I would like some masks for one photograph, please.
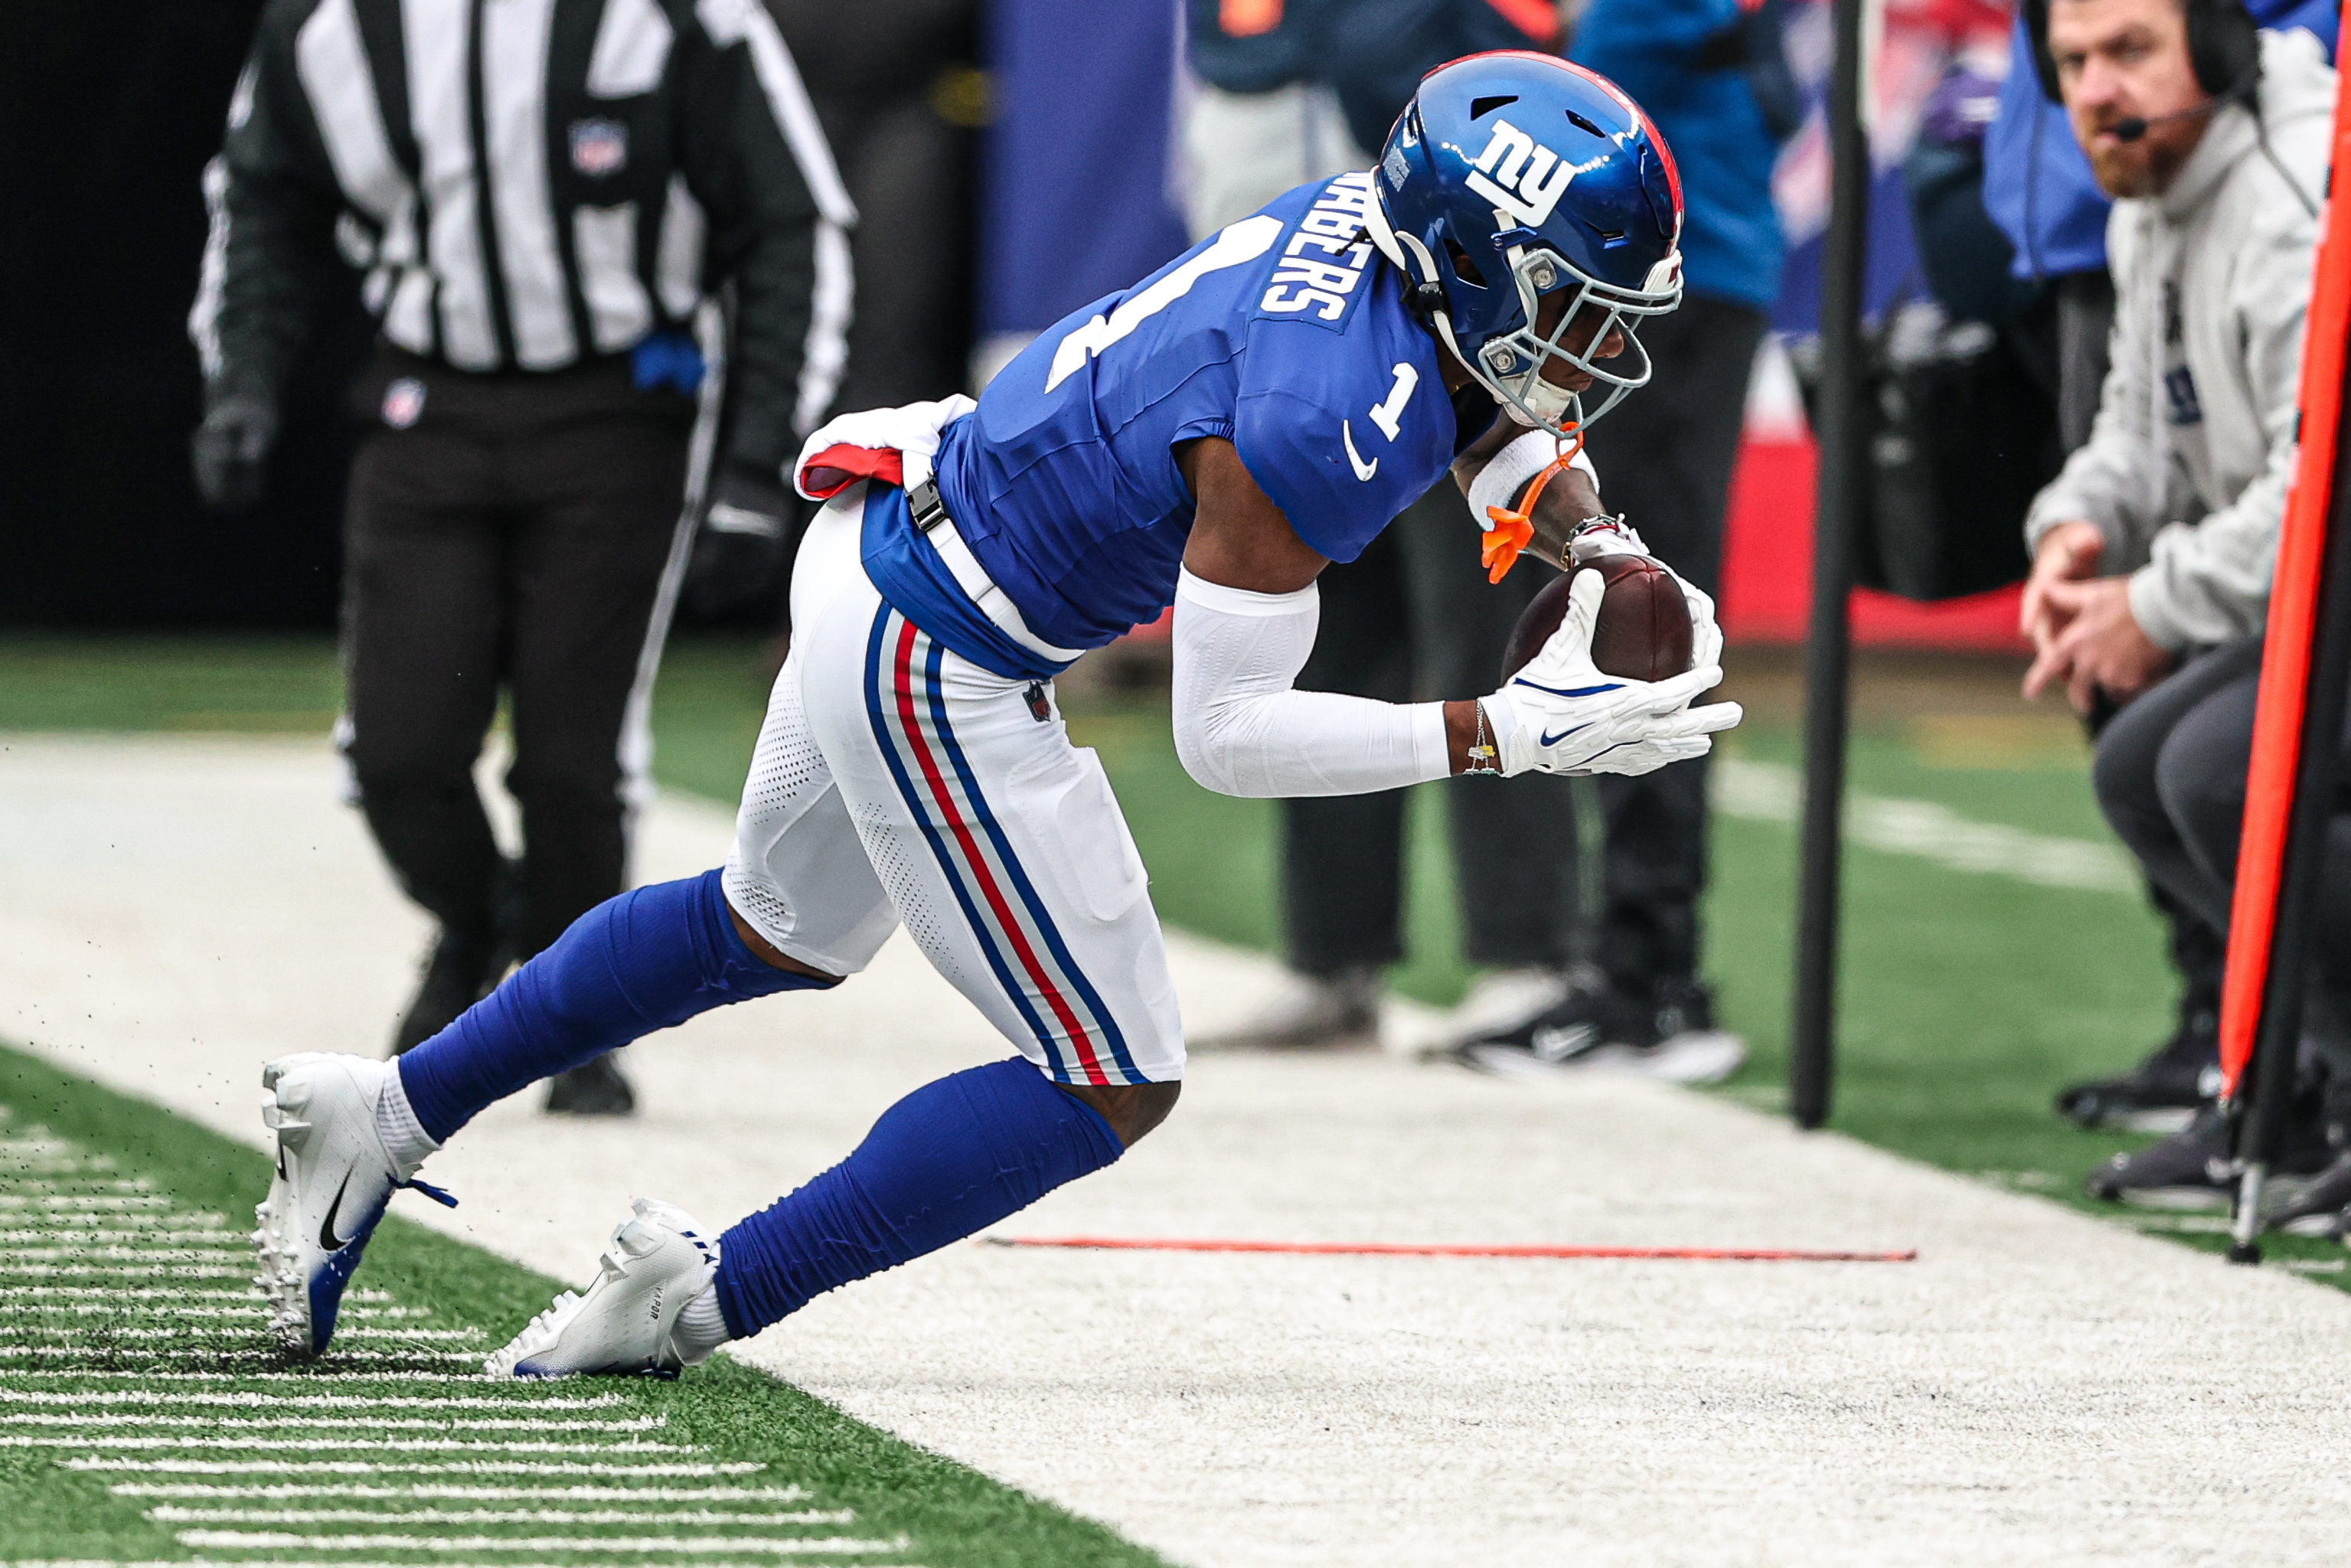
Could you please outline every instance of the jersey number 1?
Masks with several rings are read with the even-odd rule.
[[[1202,277],[1254,260],[1267,252],[1284,228],[1280,220],[1261,214],[1227,226],[1207,246],[1115,307],[1107,319],[1098,315],[1067,333],[1056,347],[1044,389],[1049,393],[1093,357],[1137,329],[1145,320],[1184,298]]]

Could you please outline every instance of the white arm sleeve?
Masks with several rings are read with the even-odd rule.
[[[1223,794],[1250,797],[1325,796],[1369,792],[1447,777],[1451,766],[1441,703],[1392,705],[1358,697],[1291,689],[1313,645],[1319,619],[1319,592],[1312,585],[1294,593],[1272,595],[1218,586],[1183,571],[1179,576],[1173,625],[1173,724],[1178,754],[1188,773],[1204,787]]]

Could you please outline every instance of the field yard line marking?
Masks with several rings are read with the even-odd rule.
[[[701,1452],[699,1447],[653,1442],[578,1443],[472,1440],[460,1438],[360,1440],[322,1436],[296,1436],[282,1439],[256,1437],[138,1437],[100,1434],[87,1437],[0,1434],[0,1448],[76,1448],[90,1449],[126,1449],[261,1450],[297,1448],[312,1450],[397,1453],[603,1454],[669,1454]]]
[[[29,1226],[0,1230],[0,1243],[41,1243],[55,1240],[141,1244],[143,1249],[147,1243],[243,1239],[220,1226],[182,1226],[176,1228],[93,1228],[67,1222],[46,1226]],[[112,1223],[120,1225],[144,1217],[122,1217]],[[173,1217],[158,1216],[152,1218],[159,1227]]]
[[[0,1210],[38,1207],[64,1208],[149,1209],[170,1207],[172,1200],[166,1196],[152,1195],[131,1197],[88,1195],[36,1196],[17,1194],[0,1195]]]
[[[184,1350],[104,1348],[71,1345],[0,1345],[0,1356],[73,1356],[100,1354],[119,1359],[160,1359],[187,1354]],[[478,1356],[465,1353],[421,1351],[400,1355],[389,1351],[336,1351],[337,1359],[360,1362],[407,1359],[478,1364]],[[379,1374],[353,1372],[341,1375],[350,1376],[375,1376]],[[11,1375],[17,1375],[16,1369],[4,1369]],[[269,1375],[263,1374],[232,1375]]]
[[[708,1552],[737,1552],[765,1555],[843,1555],[900,1552],[912,1545],[906,1537],[880,1541],[839,1537],[804,1538],[657,1537],[429,1537],[393,1535],[309,1535],[291,1532],[192,1530],[176,1532],[175,1538],[189,1547],[246,1550],[302,1549],[342,1551],[403,1551],[442,1552],[484,1552],[515,1551],[587,1553]]]
[[[484,1337],[482,1331],[472,1329],[435,1329],[389,1327],[360,1327],[339,1331],[337,1339],[365,1339],[445,1343],[454,1342],[480,1342]],[[112,1334],[130,1339],[166,1339],[188,1337],[188,1330],[166,1327],[131,1327],[111,1331]],[[93,1331],[86,1326],[40,1326],[19,1327],[18,1333],[57,1338],[88,1337]]]
[[[235,1258],[250,1265],[253,1256],[249,1243],[216,1248],[137,1248],[116,1246],[67,1249],[62,1248],[0,1247],[0,1264],[17,1261],[39,1263],[77,1257],[94,1258],[107,1262],[143,1260],[158,1263],[192,1263],[224,1262]]]
[[[36,1310],[87,1316],[110,1313],[152,1317],[178,1317],[219,1320],[238,1319],[266,1316],[267,1308],[258,1303],[243,1306],[183,1306],[154,1304],[124,1305],[120,1301],[79,1301],[43,1306]],[[96,1291],[100,1296],[112,1296],[114,1292]],[[7,1293],[0,1290],[0,1298]],[[361,1312],[367,1309],[350,1309]]]
[[[78,1299],[99,1298],[108,1300],[203,1300],[233,1301],[260,1305],[252,1290],[136,1288],[126,1289],[92,1286],[42,1286],[0,1285],[0,1299]],[[359,1291],[346,1292],[345,1303],[357,1300],[385,1300],[381,1293],[362,1296]],[[360,1310],[346,1304],[342,1312]]]
[[[673,1479],[700,1479],[758,1473],[768,1468],[765,1461],[692,1461],[632,1465],[567,1461],[423,1461],[414,1462],[345,1460],[279,1461],[276,1460],[134,1459],[86,1455],[59,1461],[61,1468],[86,1472],[205,1475],[245,1474],[324,1474],[362,1476],[381,1474],[601,1476]]]
[[[8,1568],[191,1568],[187,1560],[153,1560],[136,1562],[119,1562],[112,1560],[23,1560],[11,1563]],[[329,1562],[306,1562],[273,1558],[253,1561],[268,1563],[271,1568],[418,1568],[413,1562],[397,1563],[344,1559]],[[499,1563],[495,1568],[577,1568],[576,1564]],[[721,1563],[703,1563],[699,1568],[754,1568],[751,1564]],[[483,1565],[461,1563],[438,1563],[435,1568],[486,1568]],[[916,1563],[869,1564],[865,1568],[920,1568]]]
[[[193,1498],[273,1500],[344,1498],[357,1499],[510,1501],[546,1500],[563,1501],[633,1501],[667,1504],[703,1501],[794,1502],[807,1500],[812,1494],[799,1486],[766,1487],[636,1488],[583,1485],[544,1487],[472,1487],[433,1484],[401,1486],[371,1486],[353,1484],[290,1484],[228,1485],[180,1482],[127,1482],[111,1484],[108,1490],[115,1497],[146,1499]]]
[[[1966,818],[1936,801],[1855,794],[1847,802],[1844,831],[1854,842],[1882,852],[1926,858],[1963,873],[2002,875],[2046,886],[2136,894],[2141,885],[2132,861],[2116,846],[2099,841],[2051,835]],[[1782,823],[1796,822],[1801,806],[1801,781],[1793,768],[1725,756],[1715,762],[1709,795],[1714,808],[1728,816]]]
[[[133,1371],[119,1369],[31,1368],[0,1368],[9,1378],[136,1378],[149,1382],[283,1382],[316,1385],[347,1381],[384,1382],[458,1383],[478,1385],[483,1380],[479,1371],[468,1373],[437,1372],[415,1369],[350,1370],[336,1369],[297,1373],[279,1371]]]
[[[671,1525],[842,1525],[854,1522],[854,1511],[847,1509],[736,1513],[705,1509],[660,1511],[532,1509],[423,1509],[387,1511],[359,1509],[256,1509],[188,1508],[165,1505],[145,1511],[146,1519],[161,1523],[298,1524],[346,1523],[413,1524],[520,1524],[524,1523]]]
[[[627,1403],[618,1396],[545,1397],[302,1395],[286,1396],[248,1391],[185,1394],[150,1390],[45,1392],[0,1388],[0,1403],[90,1405],[110,1404],[218,1406],[259,1408],[307,1408],[451,1410],[582,1410],[609,1409]],[[645,1417],[660,1423],[667,1417]]]
[[[354,1428],[371,1430],[441,1430],[449,1426],[447,1420],[415,1417],[293,1416],[264,1417],[108,1413],[89,1415],[42,1411],[0,1413],[0,1425],[77,1427],[150,1426],[202,1427],[209,1429]],[[632,1417],[614,1420],[545,1420],[493,1416],[474,1418],[465,1423],[468,1430],[643,1432],[665,1427],[666,1416]]]
[[[99,1301],[72,1301],[37,1305],[35,1310],[51,1312],[69,1312],[78,1316],[126,1315],[146,1318],[184,1318],[212,1320],[242,1320],[267,1318],[268,1309],[257,1301],[236,1306],[172,1306],[142,1303],[126,1306],[112,1299]],[[345,1306],[339,1312],[339,1319],[371,1319],[379,1315],[381,1309]],[[109,1298],[129,1294],[93,1290],[89,1294]],[[190,1294],[208,1294],[246,1296],[246,1292],[186,1292]],[[397,1318],[404,1314],[399,1308],[383,1314]],[[9,1291],[0,1287],[0,1300],[8,1299]],[[358,1333],[358,1328],[341,1332]]]
[[[76,1277],[133,1279],[253,1279],[256,1267],[254,1260],[248,1258],[240,1264],[180,1264],[151,1266],[29,1263],[5,1270],[5,1273],[28,1278]]]
[[[983,1237],[984,1246],[1196,1252],[1585,1260],[1855,1262],[1906,1262],[1917,1260],[1917,1250],[1844,1250],[1671,1247],[1405,1244],[1365,1242],[1296,1242],[1237,1239],[1135,1239],[1091,1237]]]

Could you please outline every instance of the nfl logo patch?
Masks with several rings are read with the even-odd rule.
[[[426,399],[426,388],[416,379],[404,377],[394,381],[387,387],[381,405],[381,415],[385,424],[394,429],[404,430],[413,426],[421,415]]]
[[[627,127],[604,118],[576,120],[569,129],[570,158],[576,172],[595,179],[620,172],[627,162]]]

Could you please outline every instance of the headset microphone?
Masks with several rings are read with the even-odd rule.
[[[2229,95],[2212,99],[2193,107],[2152,117],[2126,117],[2115,122],[2108,130],[2117,141],[2127,143],[2142,140],[2154,126],[2214,113],[2234,96]]]

